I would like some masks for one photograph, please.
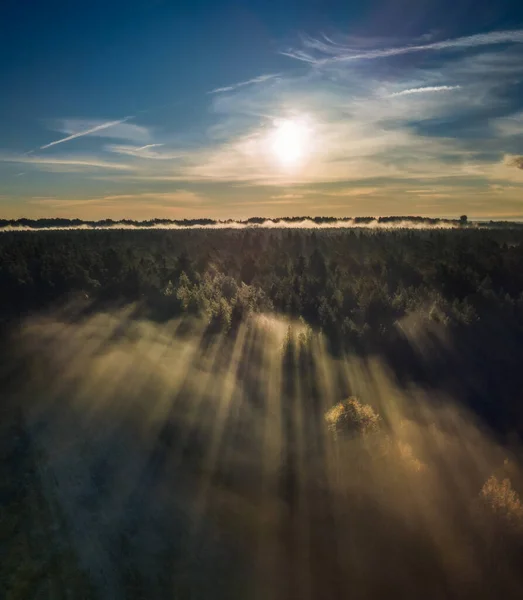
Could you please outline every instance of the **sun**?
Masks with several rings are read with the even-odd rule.
[[[305,122],[297,119],[287,119],[277,122],[271,136],[271,150],[273,155],[282,166],[289,167],[294,167],[300,164],[308,153],[310,145],[310,132]]]

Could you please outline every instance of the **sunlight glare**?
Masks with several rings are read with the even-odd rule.
[[[272,134],[272,153],[280,164],[284,166],[295,166],[302,162],[308,151],[310,140],[309,129],[303,121],[295,119],[287,119],[277,123]]]

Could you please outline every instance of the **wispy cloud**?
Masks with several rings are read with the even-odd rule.
[[[341,181],[357,181],[379,177],[393,177],[414,178],[425,176],[449,177],[465,175],[463,159],[469,152],[455,146],[452,141],[444,138],[428,141],[401,122],[392,125],[387,114],[389,101],[376,93],[366,92],[365,97],[353,97],[350,102],[345,99],[343,108],[334,110],[332,107],[342,103],[341,90],[329,95],[329,105],[325,108],[325,96],[305,95],[300,93],[298,101],[303,105],[307,102],[307,113],[310,117],[310,135],[305,143],[303,162],[290,170],[277,161],[271,146],[271,124],[263,122],[243,134],[214,147],[187,154],[179,169],[188,180],[217,181],[282,186]],[[301,118],[298,114],[290,118]]]
[[[110,204],[134,202],[154,201],[164,204],[178,203],[187,204],[194,204],[202,201],[202,197],[195,192],[181,189],[170,192],[147,192],[132,194],[118,194],[76,199],[50,197],[44,196],[40,197],[36,196],[31,198],[31,203],[53,207],[69,206],[70,207],[76,206]]]
[[[295,206],[297,210],[303,210],[304,206],[304,202],[300,200],[301,196],[294,197],[292,196],[273,196],[268,199],[258,199],[250,201],[242,200],[229,203],[229,206],[246,208],[247,207],[251,207],[253,208],[263,206]]]
[[[304,48],[285,50],[282,54],[301,61],[317,65],[337,61],[367,60],[391,57],[416,52],[420,52],[453,49],[463,49],[484,46],[511,43],[523,43],[523,30],[509,30],[492,32],[461,37],[423,44],[408,45],[378,49],[371,49],[363,51],[356,51],[349,46],[336,43],[327,38],[320,39],[308,37],[303,40]]]
[[[324,190],[318,193],[323,196],[344,197],[355,197],[372,195],[376,194],[383,193],[383,189],[376,187],[342,187],[342,188],[331,190]]]
[[[98,218],[124,219],[174,218],[195,217],[208,215],[212,206],[206,197],[191,190],[183,189],[177,189],[167,192],[149,192],[121,194],[111,194],[80,198],[60,197],[33,197],[27,201],[31,206],[32,214],[46,216],[53,215],[72,218],[93,219],[94,214]]]
[[[140,147],[127,145],[108,145],[104,148],[111,152],[124,155],[132,156],[138,158],[162,160],[170,160],[177,159],[183,156],[183,153],[177,152],[174,153],[170,152],[165,152],[153,150],[153,148],[164,146],[164,144],[149,144]]]
[[[73,171],[88,169],[101,169],[130,170],[132,167],[128,164],[106,161],[95,156],[57,156],[47,157],[31,155],[0,154],[0,162],[28,164],[32,164],[39,168],[55,170],[53,169]]]
[[[74,133],[65,137],[39,147],[40,151],[41,150],[66,142],[88,135],[100,132],[124,123],[133,117],[128,117],[115,121],[111,121],[99,124],[88,129]]]
[[[142,151],[147,150],[154,147],[159,147],[164,146],[164,144],[156,143],[154,144],[147,144],[143,146],[137,148],[138,151]]]
[[[102,199],[103,201],[114,202],[125,202],[130,200],[137,201],[155,200],[167,203],[171,202],[191,204],[197,203],[202,201],[202,196],[194,191],[179,189],[168,192],[147,192],[123,194],[106,195]]]
[[[245,81],[232,84],[228,86],[216,88],[208,92],[210,94],[214,94],[233,91],[239,88],[265,82],[271,80],[278,78],[281,74],[265,74]]]
[[[409,95],[413,94],[438,92],[449,91],[460,89],[461,86],[457,85],[441,85],[439,86],[430,86],[411,88],[390,94],[389,97],[393,97]]]
[[[437,41],[433,40],[379,48],[379,39],[365,44],[344,45],[325,37],[319,39],[305,38],[297,56],[316,67],[325,63],[329,69],[310,68],[281,75],[276,89],[271,83],[230,89],[231,93],[213,98],[213,111],[228,130],[206,147],[187,154],[179,170],[191,181],[219,181],[247,185],[291,186],[341,182],[349,184],[335,195],[380,197],[374,181],[394,180],[405,186],[406,182],[455,180],[458,194],[460,181],[473,180],[487,185],[498,176],[502,179],[508,175],[501,167],[503,156],[509,151],[493,133],[488,119],[494,111],[499,115],[510,109],[511,86],[523,76],[522,56],[523,30],[497,32]],[[283,118],[297,118],[310,117],[312,133],[304,151],[304,161],[294,171],[282,168],[271,152],[270,137],[274,121]],[[409,61],[400,62],[382,78],[379,70],[355,70],[353,64],[343,60],[378,58],[422,51],[438,52],[438,60],[413,67]],[[481,47],[481,52],[470,53],[467,49]]]
[[[497,133],[505,137],[518,136],[523,134],[523,112],[518,112],[518,113],[510,115],[506,117],[499,118],[492,121],[492,125]]]

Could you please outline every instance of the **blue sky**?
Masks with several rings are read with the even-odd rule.
[[[186,3],[157,0],[20,2],[3,0],[0,19],[0,217],[170,218],[311,215],[347,216],[405,214],[523,217],[523,7],[520,2],[403,0],[367,2],[326,0],[226,2],[198,0]]]

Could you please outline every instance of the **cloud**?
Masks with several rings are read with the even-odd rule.
[[[167,206],[177,204],[196,204],[202,202],[202,196],[190,190],[179,189],[169,192],[149,192],[107,195],[80,199],[65,199],[53,197],[34,197],[30,200],[32,204],[44,205],[54,208],[66,206],[68,207],[87,206],[106,206],[132,202],[140,203],[150,201],[154,201],[156,205],[163,205]]]
[[[164,144],[150,144],[139,147],[127,145],[109,145],[104,148],[110,152],[146,159],[167,160],[171,160],[181,158],[184,154],[179,152],[175,153],[156,151],[152,148],[164,146]]]
[[[373,187],[344,187],[339,189],[331,190],[325,190],[318,193],[323,196],[344,197],[356,197],[384,193],[383,188]]]
[[[418,183],[456,180],[455,194],[459,193],[459,181],[474,181],[475,185],[488,185],[492,179],[493,166],[499,167],[503,154],[513,149],[503,146],[492,132],[491,117],[511,110],[510,94],[517,92],[509,87],[523,78],[522,30],[489,33],[446,40],[401,45],[376,48],[377,39],[355,49],[325,37],[318,40],[305,38],[301,50],[311,57],[310,62],[328,65],[328,69],[305,69],[280,75],[277,84],[237,87],[228,94],[213,97],[212,108],[222,132],[205,146],[185,155],[178,172],[190,181],[218,181],[245,185],[296,186],[346,182],[342,196],[380,194],[361,189],[363,184],[376,189],[384,179],[414,188]],[[301,118],[310,119],[312,132],[303,162],[294,169],[283,169],[271,152],[269,140],[275,120]],[[438,61],[413,64],[405,61],[381,74],[380,67],[359,69],[338,59],[359,57],[370,58],[422,51],[439,51]],[[479,46],[482,51],[472,54],[466,50]],[[443,94],[454,90],[460,90],[460,94]],[[451,48],[455,51],[444,54],[442,50]],[[499,48],[509,42],[515,45]]]
[[[303,198],[303,194],[289,193],[286,194],[276,195],[271,196],[271,199],[299,199]]]
[[[508,116],[492,120],[492,124],[497,133],[502,136],[507,137],[522,135],[523,133],[523,112],[519,112]]]
[[[31,164],[39,168],[51,170],[74,171],[90,169],[131,170],[132,166],[122,163],[106,161],[95,156],[58,156],[46,157],[31,155],[0,154],[0,162]]]
[[[494,193],[492,189],[492,185],[497,186],[497,190],[503,190],[506,196],[509,195],[518,200],[518,209],[521,205],[521,195],[523,191],[523,157],[518,154],[505,154],[498,161],[484,165],[479,173],[480,178],[483,179],[490,194]]]
[[[169,203],[174,202],[178,203],[191,204],[197,203],[202,201],[202,197],[195,192],[189,190],[179,189],[168,192],[145,192],[130,194],[122,194],[108,195],[103,197],[103,201],[118,202],[131,200],[138,201],[155,200],[164,203]]]
[[[272,149],[271,140],[274,124],[263,121],[243,134],[209,148],[187,154],[180,165],[180,174],[190,181],[207,180],[281,186],[342,181],[357,181],[379,177],[393,177],[414,178],[424,176],[447,177],[465,175],[463,157],[470,157],[470,152],[456,147],[453,140],[443,138],[427,140],[396,119],[396,123],[391,123],[392,118],[387,115],[391,103],[370,88],[363,94],[346,100],[344,90],[336,90],[329,97],[300,93],[297,99],[307,110],[303,119],[308,118],[310,130],[302,162],[289,169],[277,160]],[[334,109],[343,101],[345,106]],[[295,114],[288,118],[303,118]]]
[[[505,162],[508,166],[523,170],[523,155],[519,155],[521,156],[514,156],[506,157]]]
[[[95,125],[89,128],[72,134],[42,146],[41,145],[39,149],[41,150],[81,137],[88,135],[96,134],[100,135],[100,133],[112,127],[123,124],[127,121],[133,117],[127,117],[120,120],[107,122]]]
[[[127,122],[136,117],[129,116],[122,119],[111,121],[105,121],[89,119],[60,119],[47,122],[48,129],[68,135],[64,137],[44,145],[39,148],[40,150],[49,148],[62,143],[87,136],[94,137],[107,138],[132,141],[138,144],[147,145],[151,142],[151,133],[147,127],[137,125]]]
[[[31,207],[32,214],[38,214],[44,216],[54,215],[71,218],[79,218],[87,220],[106,218],[118,219],[183,218],[208,216],[210,204],[206,204],[206,198],[190,190],[179,189],[168,192],[146,192],[122,194],[110,194],[84,198],[42,197],[33,197],[27,202]]]
[[[442,85],[438,86],[431,86],[412,88],[407,89],[397,92],[390,94],[389,97],[393,97],[409,95],[413,94],[426,93],[438,92],[455,90],[460,89],[461,86],[457,85],[452,86],[446,85]]]
[[[149,144],[136,148],[137,151],[142,151],[147,150],[154,147],[159,147],[164,146],[164,144],[156,143],[154,144]]]
[[[146,171],[136,171],[133,173],[118,174],[118,181],[125,182],[129,181],[134,182],[163,183],[178,183],[188,181],[190,180],[177,164],[178,174],[174,173],[171,173],[171,168],[174,172],[175,168],[173,165],[169,165],[169,171],[166,173],[162,171],[155,173],[143,174],[148,172]],[[114,181],[115,177],[114,174],[107,175],[93,176],[93,178],[102,181]],[[164,166],[165,162],[160,164]]]
[[[216,88],[208,92],[210,94],[214,94],[233,91],[239,88],[265,82],[271,80],[278,78],[281,74],[265,74],[245,81],[236,83],[228,86]]]
[[[243,207],[241,208],[251,207],[255,208],[265,206],[295,206],[297,210],[304,210],[304,202],[297,202],[301,198],[272,196],[268,199],[258,199],[250,201],[243,200],[231,202],[228,203],[228,206],[235,207]]]
[[[317,65],[338,61],[369,60],[383,58],[418,52],[453,49],[464,49],[492,45],[511,43],[523,43],[523,30],[508,30],[478,34],[422,44],[409,45],[361,51],[356,51],[351,47],[333,42],[327,38],[319,39],[308,37],[303,40],[304,49],[292,49],[282,52],[282,54],[301,61]]]

